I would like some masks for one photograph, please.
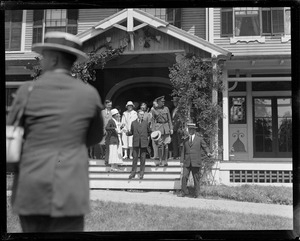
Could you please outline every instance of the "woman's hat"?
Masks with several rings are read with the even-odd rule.
[[[165,96],[159,96],[161,97],[157,97],[155,100],[156,102],[161,101],[165,101]]]
[[[111,110],[111,114],[112,116],[119,113],[117,109],[115,109],[115,108]]]
[[[130,105],[134,107],[135,107],[135,106],[132,101],[128,101],[126,105],[126,107]]]
[[[195,123],[187,123],[187,127],[190,128],[198,129],[197,128],[197,127]]]
[[[62,32],[48,32],[47,34],[46,32],[44,39],[44,43],[38,43],[33,45],[32,47],[32,51],[42,54],[43,49],[44,50],[54,50],[68,53],[73,55],[77,57],[77,61],[81,62],[87,60],[88,56],[82,51],[82,43],[80,39],[74,35],[68,33]]]
[[[155,141],[159,140],[161,136],[161,132],[159,131],[153,131],[150,136],[151,136],[151,139]]]

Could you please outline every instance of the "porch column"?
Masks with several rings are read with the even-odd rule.
[[[223,161],[229,161],[229,106],[228,89],[227,70],[223,70],[223,75],[222,75],[224,87],[223,94],[223,115],[224,113],[223,122]]]
[[[218,131],[214,134],[216,135],[212,137],[212,144],[213,154],[215,158],[218,158]],[[217,58],[213,58],[212,60],[213,72],[213,82],[216,83],[217,81],[217,68],[218,60]],[[213,104],[217,104],[218,100],[218,94],[217,90],[213,89],[212,92],[212,102]],[[218,120],[215,120],[215,125],[217,129],[218,127]]]

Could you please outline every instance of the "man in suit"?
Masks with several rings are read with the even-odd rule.
[[[80,61],[88,59],[86,55],[82,50],[82,43],[77,37],[71,34],[60,32],[48,32],[45,36],[44,43],[33,44],[33,50],[43,56],[41,64],[43,72],[34,85],[25,108],[24,117],[25,140],[18,169],[14,177],[12,192],[12,206],[13,212],[19,215],[21,225],[23,232],[72,232],[84,230],[84,215],[88,213],[90,208],[89,191],[89,161],[87,147],[92,146],[100,142],[103,136],[103,119],[101,115],[102,104],[98,93],[95,88],[72,76],[70,72],[73,64],[76,60]],[[26,82],[18,90],[8,117],[8,125],[13,123],[28,93],[28,87],[30,83]]]
[[[183,197],[189,194],[187,187],[187,182],[191,171],[193,176],[194,182],[194,187],[195,191],[194,196],[196,199],[200,194],[200,185],[201,171],[202,159],[204,155],[212,156],[207,145],[200,135],[196,131],[197,126],[193,123],[187,124],[189,137],[184,140],[183,145],[180,162],[181,162],[183,167],[182,182],[181,193],[177,196]]]
[[[147,149],[149,141],[148,137],[149,137],[151,131],[147,120],[143,120],[144,115],[144,111],[142,110],[138,110],[138,118],[134,121],[131,124],[131,130],[126,133],[128,136],[133,135],[133,164],[131,173],[129,177],[129,179],[131,179],[135,177],[137,167],[138,155],[140,151],[140,174],[138,178],[143,179],[145,167],[145,162]]]
[[[101,111],[104,122],[104,137],[107,134],[105,128],[108,122],[112,117],[111,111],[112,107],[112,101],[110,100],[105,100],[105,109]],[[105,165],[109,166],[108,162],[109,152],[109,145],[106,141],[106,139],[105,137],[101,140],[100,145],[100,149],[102,150],[102,154],[106,155],[105,156]]]

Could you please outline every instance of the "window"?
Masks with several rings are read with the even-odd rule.
[[[291,157],[292,151],[292,121],[291,98],[287,97],[268,97],[264,98],[260,97],[255,97],[254,100],[254,157]]]
[[[150,14],[154,15],[154,16],[159,18],[170,23],[171,24],[179,28],[181,28],[181,8],[142,8],[139,10],[141,10]]]
[[[150,14],[165,21],[166,17],[166,9],[164,8],[142,8],[139,10],[141,10]]]
[[[236,37],[245,36],[252,36],[283,35],[290,35],[290,8],[269,8],[247,7],[242,7],[238,8],[221,8],[221,36],[232,36]]]
[[[35,10],[33,18],[34,21],[33,26],[33,44],[39,42],[43,42],[43,34],[52,31],[58,31],[67,32],[76,35],[77,31],[78,9],[49,9],[47,10]]]
[[[181,28],[181,8],[168,8],[167,10],[166,21],[175,26],[179,28]]]
[[[21,41],[22,25],[23,11],[21,10],[6,10],[5,13],[5,50],[8,51],[20,51],[21,49]]]

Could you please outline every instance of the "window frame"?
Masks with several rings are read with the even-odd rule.
[[[253,117],[253,157],[256,158],[291,158],[292,156],[292,152],[281,152],[279,151],[278,134],[278,124],[279,126],[278,119],[278,109],[277,100],[282,98],[291,99],[291,96],[268,96],[262,95],[264,96],[253,96],[252,98],[253,114],[252,119]],[[271,101],[271,115],[272,121],[271,119],[272,125],[272,152],[257,152],[256,149],[256,145],[255,124],[255,99],[270,99]]]
[[[51,28],[52,26],[47,27],[46,24],[46,15],[48,10],[55,10],[53,9],[43,9],[42,11],[42,15],[41,24],[35,24],[36,21],[33,21],[33,27],[32,40],[32,44],[39,43],[43,43],[44,41],[44,36],[46,32],[47,28]],[[63,32],[65,32],[69,33],[68,29],[72,29],[72,28],[76,27],[76,31],[71,31],[72,34],[76,35],[78,32],[78,25],[79,9],[57,9],[60,10],[66,10],[66,22],[65,26],[60,27],[65,29],[64,30]],[[70,19],[69,16],[71,11],[75,11],[74,10],[76,11],[76,20],[75,18],[76,23],[69,23]],[[35,31],[41,31],[41,33],[40,37],[37,37],[35,33]],[[33,15],[34,17],[37,12],[42,10],[34,10]]]
[[[259,35],[251,36],[237,36],[235,30],[235,20],[236,22],[235,13],[235,8],[221,8],[220,15],[220,36],[223,37],[244,38],[256,38],[268,36],[276,37],[291,36],[289,35],[291,34],[286,32],[287,25],[286,18],[286,12],[291,10],[289,9],[291,8],[283,7],[259,7]],[[274,31],[274,27],[272,15],[272,11],[276,11],[277,10],[281,10],[283,13],[283,32],[273,33]],[[223,27],[222,27],[224,19],[223,19],[223,13],[227,13],[225,12],[231,12],[232,14],[232,32],[230,33],[224,33]],[[270,15],[271,20],[270,25],[271,23],[270,29],[271,27],[271,33],[263,33],[263,11],[267,11],[268,9],[271,13],[271,17]],[[228,23],[224,24],[227,26],[230,24]],[[225,20],[228,22],[228,17]]]

